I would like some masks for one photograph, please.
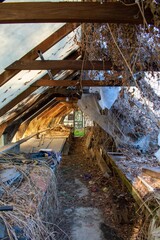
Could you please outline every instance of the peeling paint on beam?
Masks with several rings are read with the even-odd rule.
[[[140,12],[137,4],[133,5],[127,6],[119,2],[106,2],[102,4],[99,2],[54,2],[40,2],[38,3],[30,2],[18,3],[5,3],[1,4],[0,13],[0,23],[43,23],[48,22],[46,23],[57,22],[86,22],[91,23],[95,22],[104,23],[122,23],[143,24],[143,18]],[[149,9],[144,9],[144,17],[146,18],[148,23],[153,23],[153,17]]]

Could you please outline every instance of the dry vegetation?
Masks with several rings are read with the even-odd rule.
[[[128,5],[137,4],[141,13],[144,18],[144,22],[142,25],[120,24],[84,24],[82,34],[82,42],[77,42],[80,46],[85,60],[100,60],[104,61],[108,60],[112,62],[113,67],[112,71],[101,71],[101,74],[97,71],[87,71],[88,78],[95,80],[98,79],[105,81],[113,79],[117,82],[121,79],[126,87],[123,87],[117,100],[109,112],[108,110],[103,111],[103,114],[111,116],[116,126],[115,128],[122,130],[118,131],[119,137],[123,138],[126,140],[120,149],[124,150],[125,148],[130,149],[126,152],[127,156],[131,149],[140,158],[144,152],[139,149],[133,149],[134,143],[143,137],[149,135],[149,142],[147,150],[143,156],[150,164],[158,164],[158,162],[153,155],[158,148],[157,141],[160,125],[160,96],[158,90],[159,86],[158,84],[160,77],[160,34],[159,30],[160,22],[160,2],[157,0],[133,1],[135,0],[123,0],[122,2]],[[148,197],[147,195],[145,200],[151,208],[151,214],[147,215],[146,220],[143,230],[144,230],[143,239],[154,240],[160,239],[160,235],[159,192],[153,193]],[[154,25],[148,25],[143,13],[145,8],[149,7],[154,17]],[[119,67],[120,71],[114,71],[114,66]],[[148,222],[150,222],[150,226],[147,230]],[[131,83],[135,85],[134,87],[130,87]]]
[[[5,212],[0,212],[0,216],[3,220],[7,228],[8,234],[11,240],[16,239],[20,239],[15,230],[18,227],[22,232],[23,236],[26,236],[26,239],[38,240],[50,239],[55,240],[54,224],[58,213],[58,204],[56,184],[56,179],[54,173],[47,165],[43,164],[40,167],[35,160],[33,164],[29,158],[28,160],[22,155],[8,155],[6,154],[0,157],[2,162],[2,158],[6,163],[1,163],[1,167],[3,170],[8,169],[13,169],[21,174],[21,178],[14,184],[2,184],[3,194],[1,197],[0,204],[2,206],[8,205],[13,206],[13,211]],[[48,206],[52,206],[51,208]]]
[[[84,59],[94,60],[111,61],[113,68],[111,71],[87,71],[86,74],[87,78],[94,79],[99,79],[105,81],[113,80],[117,83],[121,79],[125,87],[122,88],[120,95],[116,103],[111,109],[110,114],[113,120],[117,124],[116,129],[120,129],[121,133],[119,137],[124,138],[124,145],[132,146],[135,141],[147,134],[151,136],[150,142],[152,142],[149,151],[152,149],[152,154],[157,148],[156,142],[159,130],[160,114],[160,97],[158,93],[160,73],[160,45],[159,18],[160,4],[155,1],[150,0],[146,1],[127,1],[120,1],[128,5],[137,4],[142,15],[143,15],[145,8],[149,7],[154,15],[154,22],[155,26],[147,24],[147,20],[144,16],[144,22],[142,25],[120,24],[83,24],[82,31],[82,40],[80,43],[77,37],[77,42],[80,46]],[[113,70],[115,66],[120,70],[118,71]],[[155,88],[157,88],[157,92],[155,92]],[[129,86],[134,85],[134,88]],[[146,73],[149,74],[147,77]]]

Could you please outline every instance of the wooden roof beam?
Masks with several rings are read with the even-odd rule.
[[[54,94],[50,95],[46,98],[48,99],[45,99],[42,101],[41,102],[39,98],[39,100],[36,104],[32,105],[34,106],[30,108],[28,112],[27,110],[26,112],[21,118],[22,122],[25,122],[29,120],[32,115],[34,117],[32,118],[39,116],[41,113],[42,112],[54,105],[58,104],[58,101],[56,100],[54,95],[52,95]],[[42,111],[39,112],[39,110],[41,110],[42,108]]]
[[[30,87],[16,97],[10,102],[0,109],[0,117],[2,116],[16,105],[26,98],[35,91],[38,87]]]
[[[131,5],[125,5],[120,2],[106,2],[102,4],[99,2],[38,2],[40,3],[32,2],[22,2],[18,3],[5,3],[1,4],[0,11],[0,23],[43,23],[48,22],[46,23],[57,22],[81,22],[96,23],[94,22],[103,23],[121,23],[142,24],[144,20],[137,4]],[[153,16],[150,9],[144,9],[144,16],[149,24],[153,23]]]
[[[67,23],[43,41],[34,48],[31,50],[20,59],[19,61],[29,61],[34,60],[39,57],[37,53],[39,49],[42,53],[43,53],[49,49],[63,38],[72,31],[76,29],[80,24],[75,24]],[[0,74],[0,86],[1,86],[7,82],[10,79],[17,74],[20,70],[16,69],[9,69]],[[1,5],[2,7],[2,4]]]
[[[84,87],[98,87],[115,86],[120,86],[127,85],[127,82],[122,79],[110,80],[105,80],[107,81],[101,80],[48,80],[43,79],[36,81],[34,85],[35,87],[40,86],[57,87],[67,87],[71,86]],[[128,85],[130,86],[135,84],[132,83],[131,85],[128,81]]]
[[[54,97],[53,99],[43,106],[40,108],[36,110],[38,111],[36,111],[26,119],[23,123],[27,121],[31,121],[36,117],[37,117],[48,108],[52,105],[53,105],[53,106],[58,104],[58,103]]]
[[[27,89],[12,100],[6,105],[2,108],[0,110],[0,117],[2,116],[16,105],[22,101],[36,90],[40,87],[35,87],[31,85],[31,86],[27,88]],[[75,59],[79,57],[79,55],[78,51],[75,51],[71,53],[64,59]],[[55,75],[59,73],[59,70],[53,70],[51,71],[53,75]],[[44,77],[47,79],[49,79],[49,77],[47,73]]]
[[[60,103],[57,103],[57,105],[53,106],[49,109],[48,109],[45,111],[40,114],[42,115],[39,115],[37,119],[44,118],[46,118],[51,114],[55,116],[60,110],[62,108],[64,108],[64,105]]]
[[[17,61],[6,68],[6,70],[48,70],[52,69],[53,70],[120,70],[118,71],[122,70],[112,64],[112,61],[97,61],[71,60],[48,60],[40,61],[42,60],[37,60],[35,61],[26,62],[22,61]]]

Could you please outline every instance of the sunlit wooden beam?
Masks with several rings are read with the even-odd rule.
[[[38,2],[40,3],[34,2],[23,2],[18,3],[5,3],[1,4],[0,11],[0,23],[31,23],[68,22],[85,22],[92,23],[96,22],[103,23],[122,23],[143,24],[144,20],[139,9],[138,4],[126,5],[119,2],[106,2],[102,4],[99,2]],[[153,23],[153,17],[149,9],[143,9],[144,16],[148,23]]]

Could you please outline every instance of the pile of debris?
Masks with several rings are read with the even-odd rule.
[[[0,211],[0,239],[4,239],[9,240],[13,239],[20,240],[34,240],[38,239],[40,240],[49,239],[54,240],[55,238],[54,224],[59,212],[59,203],[58,203],[55,172],[55,168],[60,160],[60,155],[51,151],[43,150],[37,153],[23,154],[18,155],[13,153],[1,154],[0,159]]]

